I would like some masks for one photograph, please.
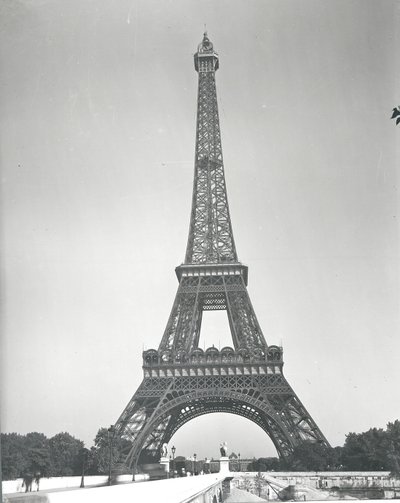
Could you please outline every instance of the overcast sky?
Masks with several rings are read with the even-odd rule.
[[[286,378],[332,445],[341,445],[349,431],[361,432],[400,418],[400,396],[398,178],[400,128],[390,118],[392,108],[400,104],[399,47],[399,3],[394,1],[346,0],[164,0],[3,0],[1,6],[1,94],[2,258],[1,420],[3,432],[43,431],[48,437],[65,430],[91,445],[98,428],[114,423],[141,382],[141,350],[159,345],[178,285],[173,269],[183,261],[188,231],[193,175],[197,81],[192,59],[206,27],[220,58],[217,85],[228,196],[239,259],[249,266],[249,293],[268,344],[283,344]],[[213,413],[185,424],[172,439],[178,454],[218,457],[219,442],[227,439],[230,450],[249,456],[275,455],[272,443],[260,428],[244,418]],[[232,344],[225,312],[205,313],[200,346]]]

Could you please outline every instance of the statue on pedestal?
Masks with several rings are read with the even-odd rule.
[[[220,452],[222,457],[226,457],[227,455],[227,442],[225,441],[220,443]]]
[[[161,457],[167,458],[168,456],[168,444],[166,443],[164,443],[161,448]]]

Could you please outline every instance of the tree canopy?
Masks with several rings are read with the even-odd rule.
[[[346,436],[346,440],[342,450],[342,462],[344,467],[349,470],[383,470],[390,471],[394,474],[400,476],[400,421],[397,420],[392,423],[388,423],[386,430],[374,428],[362,433],[350,433]]]
[[[57,476],[80,475],[84,467],[88,474],[108,474],[111,448],[111,465],[114,473],[126,471],[123,461],[130,448],[129,442],[117,436],[105,428],[100,428],[94,440],[94,444],[89,450],[84,448],[84,443],[66,432],[59,433],[48,439],[43,433],[33,432],[23,435],[16,433],[1,434],[2,466],[3,480],[11,480],[28,474],[44,476]],[[343,447],[330,448],[318,443],[304,442],[296,447],[290,456],[284,460],[268,457],[255,459],[248,465],[247,470],[262,472],[283,470],[304,471],[331,471],[335,470],[350,471],[389,471],[394,475],[400,477],[400,420],[387,424],[386,429],[372,428],[365,432],[359,433],[350,432],[346,437]],[[232,453],[230,457],[232,462],[238,462],[238,455]],[[185,458],[178,455],[175,459],[176,466]]]
[[[61,433],[57,434],[49,440],[51,460],[51,471],[53,476],[64,476],[80,474],[82,465],[82,454],[81,452],[84,447],[84,443],[82,441],[78,440],[65,431]]]

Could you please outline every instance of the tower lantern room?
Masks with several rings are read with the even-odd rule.
[[[219,58],[217,53],[213,49],[213,44],[209,39],[205,31],[202,42],[199,44],[197,52],[194,56],[194,62],[195,68],[197,72],[203,72],[216,71],[219,67]]]

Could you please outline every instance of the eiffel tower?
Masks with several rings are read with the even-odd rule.
[[[179,284],[172,310],[158,350],[150,349],[143,352],[144,379],[116,423],[115,428],[117,435],[130,441],[132,446],[126,461],[132,468],[145,459],[158,461],[161,446],[168,442],[181,426],[195,417],[214,412],[232,413],[245,417],[260,426],[272,440],[280,457],[287,457],[298,444],[306,440],[330,445],[283,375],[283,349],[275,345],[267,345],[253,309],[247,289],[248,267],[238,261],[229,211],[225,181],[215,81],[215,73],[219,66],[219,58],[206,32],[194,57],[194,65],[198,75],[198,93],[194,183],[190,226],[185,261],[175,269]],[[226,310],[234,347],[200,349],[198,345],[203,312],[209,310]]]

